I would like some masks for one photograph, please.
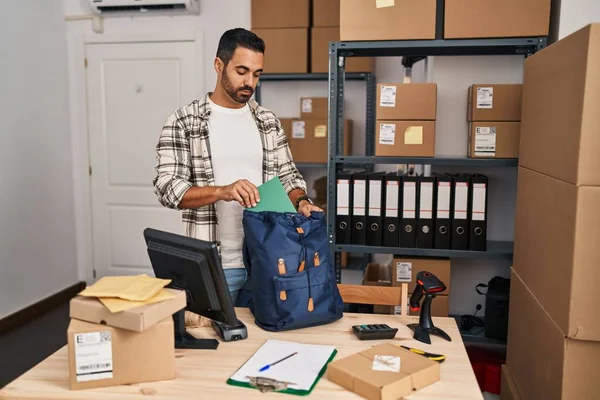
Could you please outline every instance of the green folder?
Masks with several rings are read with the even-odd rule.
[[[255,212],[260,212],[264,211],[296,213],[297,212],[294,206],[290,200],[279,178],[275,177],[261,185],[258,188],[260,198],[260,202],[258,202],[256,207],[245,208],[248,210]]]
[[[335,358],[337,351],[334,346],[313,345],[268,339],[246,363],[237,370],[227,381],[228,385],[257,389],[249,383],[248,376],[263,376],[283,382],[299,382],[277,392],[295,395],[305,396],[310,394],[324,374],[329,363]],[[259,368],[286,355],[290,354],[295,351],[298,355],[273,366],[270,370],[263,373],[258,372]],[[305,378],[300,379],[301,375]]]

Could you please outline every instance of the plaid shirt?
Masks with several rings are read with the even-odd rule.
[[[211,112],[207,93],[202,101],[197,100],[188,105],[177,110],[167,118],[156,148],[157,153],[156,176],[153,183],[160,205],[180,211],[179,204],[187,190],[193,186],[205,187],[214,185],[214,176],[211,158],[208,123]],[[252,98],[248,104],[258,127],[261,138],[263,150],[262,173],[264,182],[278,176],[288,193],[296,188],[306,191],[306,183],[293,162],[287,139],[280,122],[274,113],[260,106]],[[215,204],[195,209],[183,209],[182,216],[186,235],[203,240],[219,243],[217,214]]]

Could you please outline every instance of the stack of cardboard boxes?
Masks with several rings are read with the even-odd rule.
[[[521,123],[522,95],[522,84],[477,84],[470,87],[468,93],[468,105],[467,120],[469,124],[469,141],[468,152],[470,158],[518,158]]]
[[[329,42],[340,41],[340,0],[252,0],[251,10],[252,26],[252,31],[264,40],[266,46],[264,71],[268,73],[327,73],[329,69]],[[346,72],[373,72],[374,66],[374,59],[369,57],[349,58],[346,65]]]
[[[328,159],[328,98],[312,97],[300,98],[300,118],[281,118],[280,121],[288,139],[290,149],[295,163],[327,163]],[[343,129],[344,141],[344,155],[350,154],[351,148],[351,139],[350,134],[352,127],[352,120],[345,120]]]
[[[309,50],[308,44],[309,28],[309,0],[252,0],[251,11],[251,19],[252,31],[264,40],[266,48],[265,55],[264,71],[268,73],[307,73],[309,66],[308,58]]]
[[[600,34],[600,24],[593,24],[537,53],[526,61],[523,94],[523,105],[515,236],[515,249],[511,283],[507,363],[503,369],[506,392],[501,394],[504,399],[598,399],[600,360],[600,293],[595,289],[600,277],[600,247],[597,242],[600,235]]]
[[[545,36],[549,33],[551,0],[529,0],[525,2],[518,0],[489,1],[473,0],[446,0],[443,12],[437,10],[438,0],[379,0],[375,1],[357,0],[341,0],[341,41],[388,40],[405,40],[453,38],[479,38]],[[443,18],[437,18],[438,14]]]
[[[376,133],[375,156],[412,156],[435,157],[435,123],[437,108],[437,85],[433,83],[383,83],[377,85]]]
[[[340,41],[340,4],[341,0],[312,0],[311,54],[311,72],[316,73],[327,73],[329,70],[329,43]],[[347,59],[345,68],[346,72],[373,72],[374,68],[374,59],[369,57],[352,57]]]
[[[431,307],[432,316],[439,317],[447,317],[449,310],[450,280],[451,272],[451,263],[449,259],[407,258],[394,258],[391,265],[368,264],[363,280],[363,285],[372,286],[400,286],[404,283],[408,283],[408,297],[410,298],[416,286],[416,276],[421,271],[428,271],[440,279],[446,286],[446,290],[436,295]],[[374,306],[374,313],[401,315],[401,305],[395,306]],[[409,315],[419,316],[419,311],[413,311],[409,309]]]
[[[175,295],[173,299],[112,313],[96,298],[79,296],[72,299],[70,303],[70,322],[67,334],[69,361],[70,389],[73,390],[174,379],[175,375],[174,326],[172,315],[186,306],[185,292],[171,289],[163,289]]]

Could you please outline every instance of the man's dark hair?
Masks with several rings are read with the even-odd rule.
[[[227,31],[221,36],[217,51],[217,57],[221,59],[226,66],[231,59],[237,47],[240,47],[259,52],[264,54],[265,48],[265,44],[263,40],[255,34],[243,28],[236,28]]]

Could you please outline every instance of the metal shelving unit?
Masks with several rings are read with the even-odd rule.
[[[323,81],[325,82],[329,80],[329,73],[263,73],[260,77],[259,82],[255,91],[255,99],[260,105],[261,101],[261,96],[262,84],[265,82],[298,81]],[[345,80],[350,81],[366,81],[367,83],[372,80],[374,83],[374,76],[370,73],[349,73],[345,75]]]
[[[329,184],[328,201],[328,210],[335,210],[336,196],[336,176],[342,169],[350,164],[362,164],[368,167],[377,164],[418,164],[475,167],[516,167],[519,162],[515,159],[472,159],[464,157],[374,157],[375,117],[374,113],[375,99],[375,81],[368,85],[366,144],[366,155],[361,157],[342,156],[343,138],[339,133],[344,121],[344,82],[350,74],[345,74],[345,58],[350,57],[403,57],[404,66],[409,67],[428,56],[491,55],[518,55],[529,56],[543,49],[547,44],[547,37],[527,37],[518,38],[446,40],[442,39],[428,40],[332,42],[329,49],[329,118],[328,122],[329,146],[328,180]],[[457,258],[502,259],[512,259],[513,242],[488,241],[487,251],[467,251],[409,248],[397,248],[345,245],[337,244],[335,234],[335,212],[329,212],[327,216],[328,220],[328,236],[334,256],[337,281],[341,283],[341,252],[382,253],[410,256],[437,256]]]

